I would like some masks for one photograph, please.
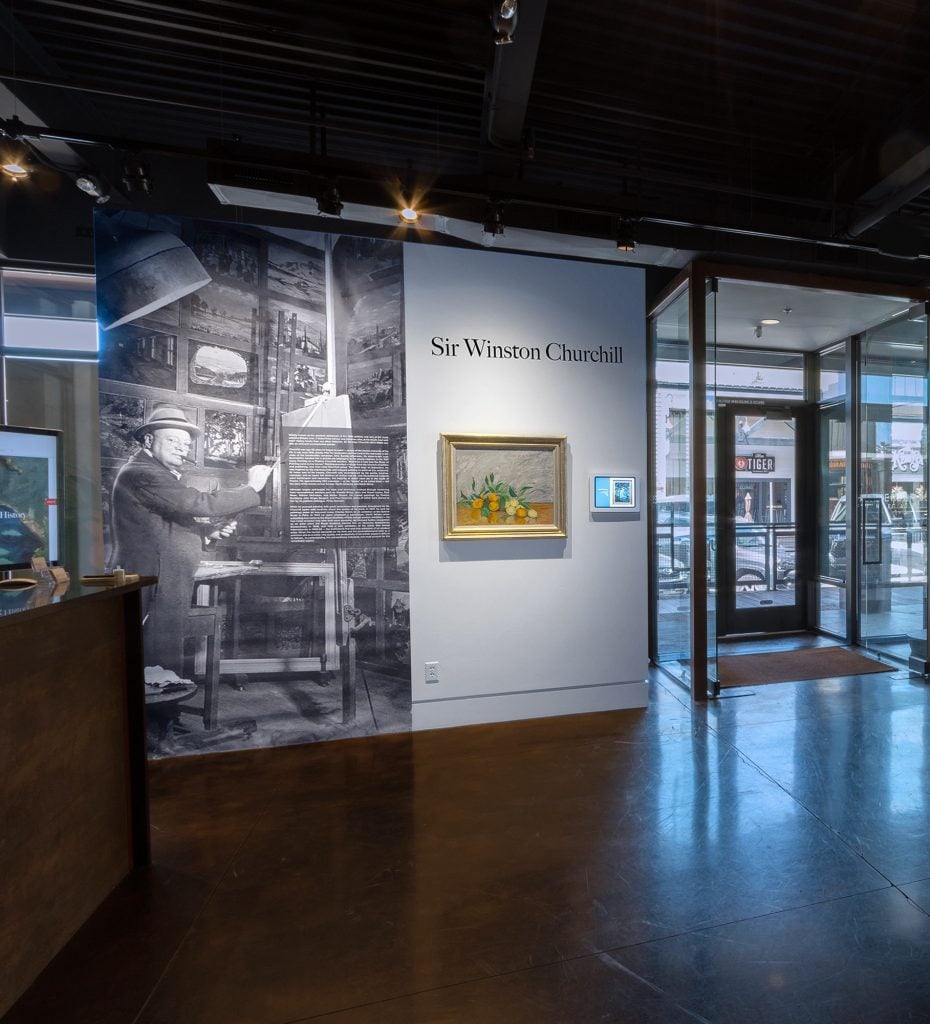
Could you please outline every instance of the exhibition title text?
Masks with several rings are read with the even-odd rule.
[[[457,357],[461,355],[474,358],[539,361],[543,359],[559,362],[598,363],[623,363],[622,346],[599,346],[595,348],[574,348],[559,342],[549,342],[545,347],[495,344],[485,338],[463,338],[459,341],[452,341],[446,337],[435,336],[431,340],[431,355],[439,357]]]

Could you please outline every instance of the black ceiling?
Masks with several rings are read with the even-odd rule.
[[[491,0],[259,2],[214,0],[13,0],[4,4],[0,79],[54,133],[84,140],[73,145],[83,161],[118,184],[127,151],[151,161],[188,161],[202,181],[209,173],[200,157],[221,155],[229,179],[315,195],[325,182],[337,182],[345,198],[368,202],[409,178],[433,209],[479,220],[489,199],[502,201],[505,224],[608,237],[622,215],[632,218],[639,243],[718,256],[788,260],[801,264],[930,280],[930,253],[930,89],[930,3],[903,0],[520,0],[512,44],[495,46]],[[142,205],[145,196],[114,194],[118,203]]]

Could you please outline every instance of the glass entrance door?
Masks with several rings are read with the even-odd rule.
[[[911,316],[896,319],[862,335],[859,359],[860,400],[859,471],[858,515],[853,518],[858,564],[859,643],[906,661],[917,650],[926,650],[927,569],[927,322],[921,306]]]
[[[802,588],[797,587],[798,520],[801,508],[797,409],[760,404],[751,406],[728,405],[719,415],[725,430],[718,473],[722,497],[717,538],[718,556],[718,625],[721,635],[779,632],[803,628]]]

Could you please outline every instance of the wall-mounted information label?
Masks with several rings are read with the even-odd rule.
[[[310,543],[322,540],[382,540],[391,538],[390,467],[390,439],[387,435],[353,434],[350,429],[285,429],[283,465],[285,469],[287,539],[293,543]]]

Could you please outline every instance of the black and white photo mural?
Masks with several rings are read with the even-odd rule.
[[[150,755],[157,757],[403,731],[411,728],[406,401],[403,313],[403,249],[401,242],[100,211],[96,222],[103,522],[108,566],[158,577],[158,585],[144,590],[147,713]]]

